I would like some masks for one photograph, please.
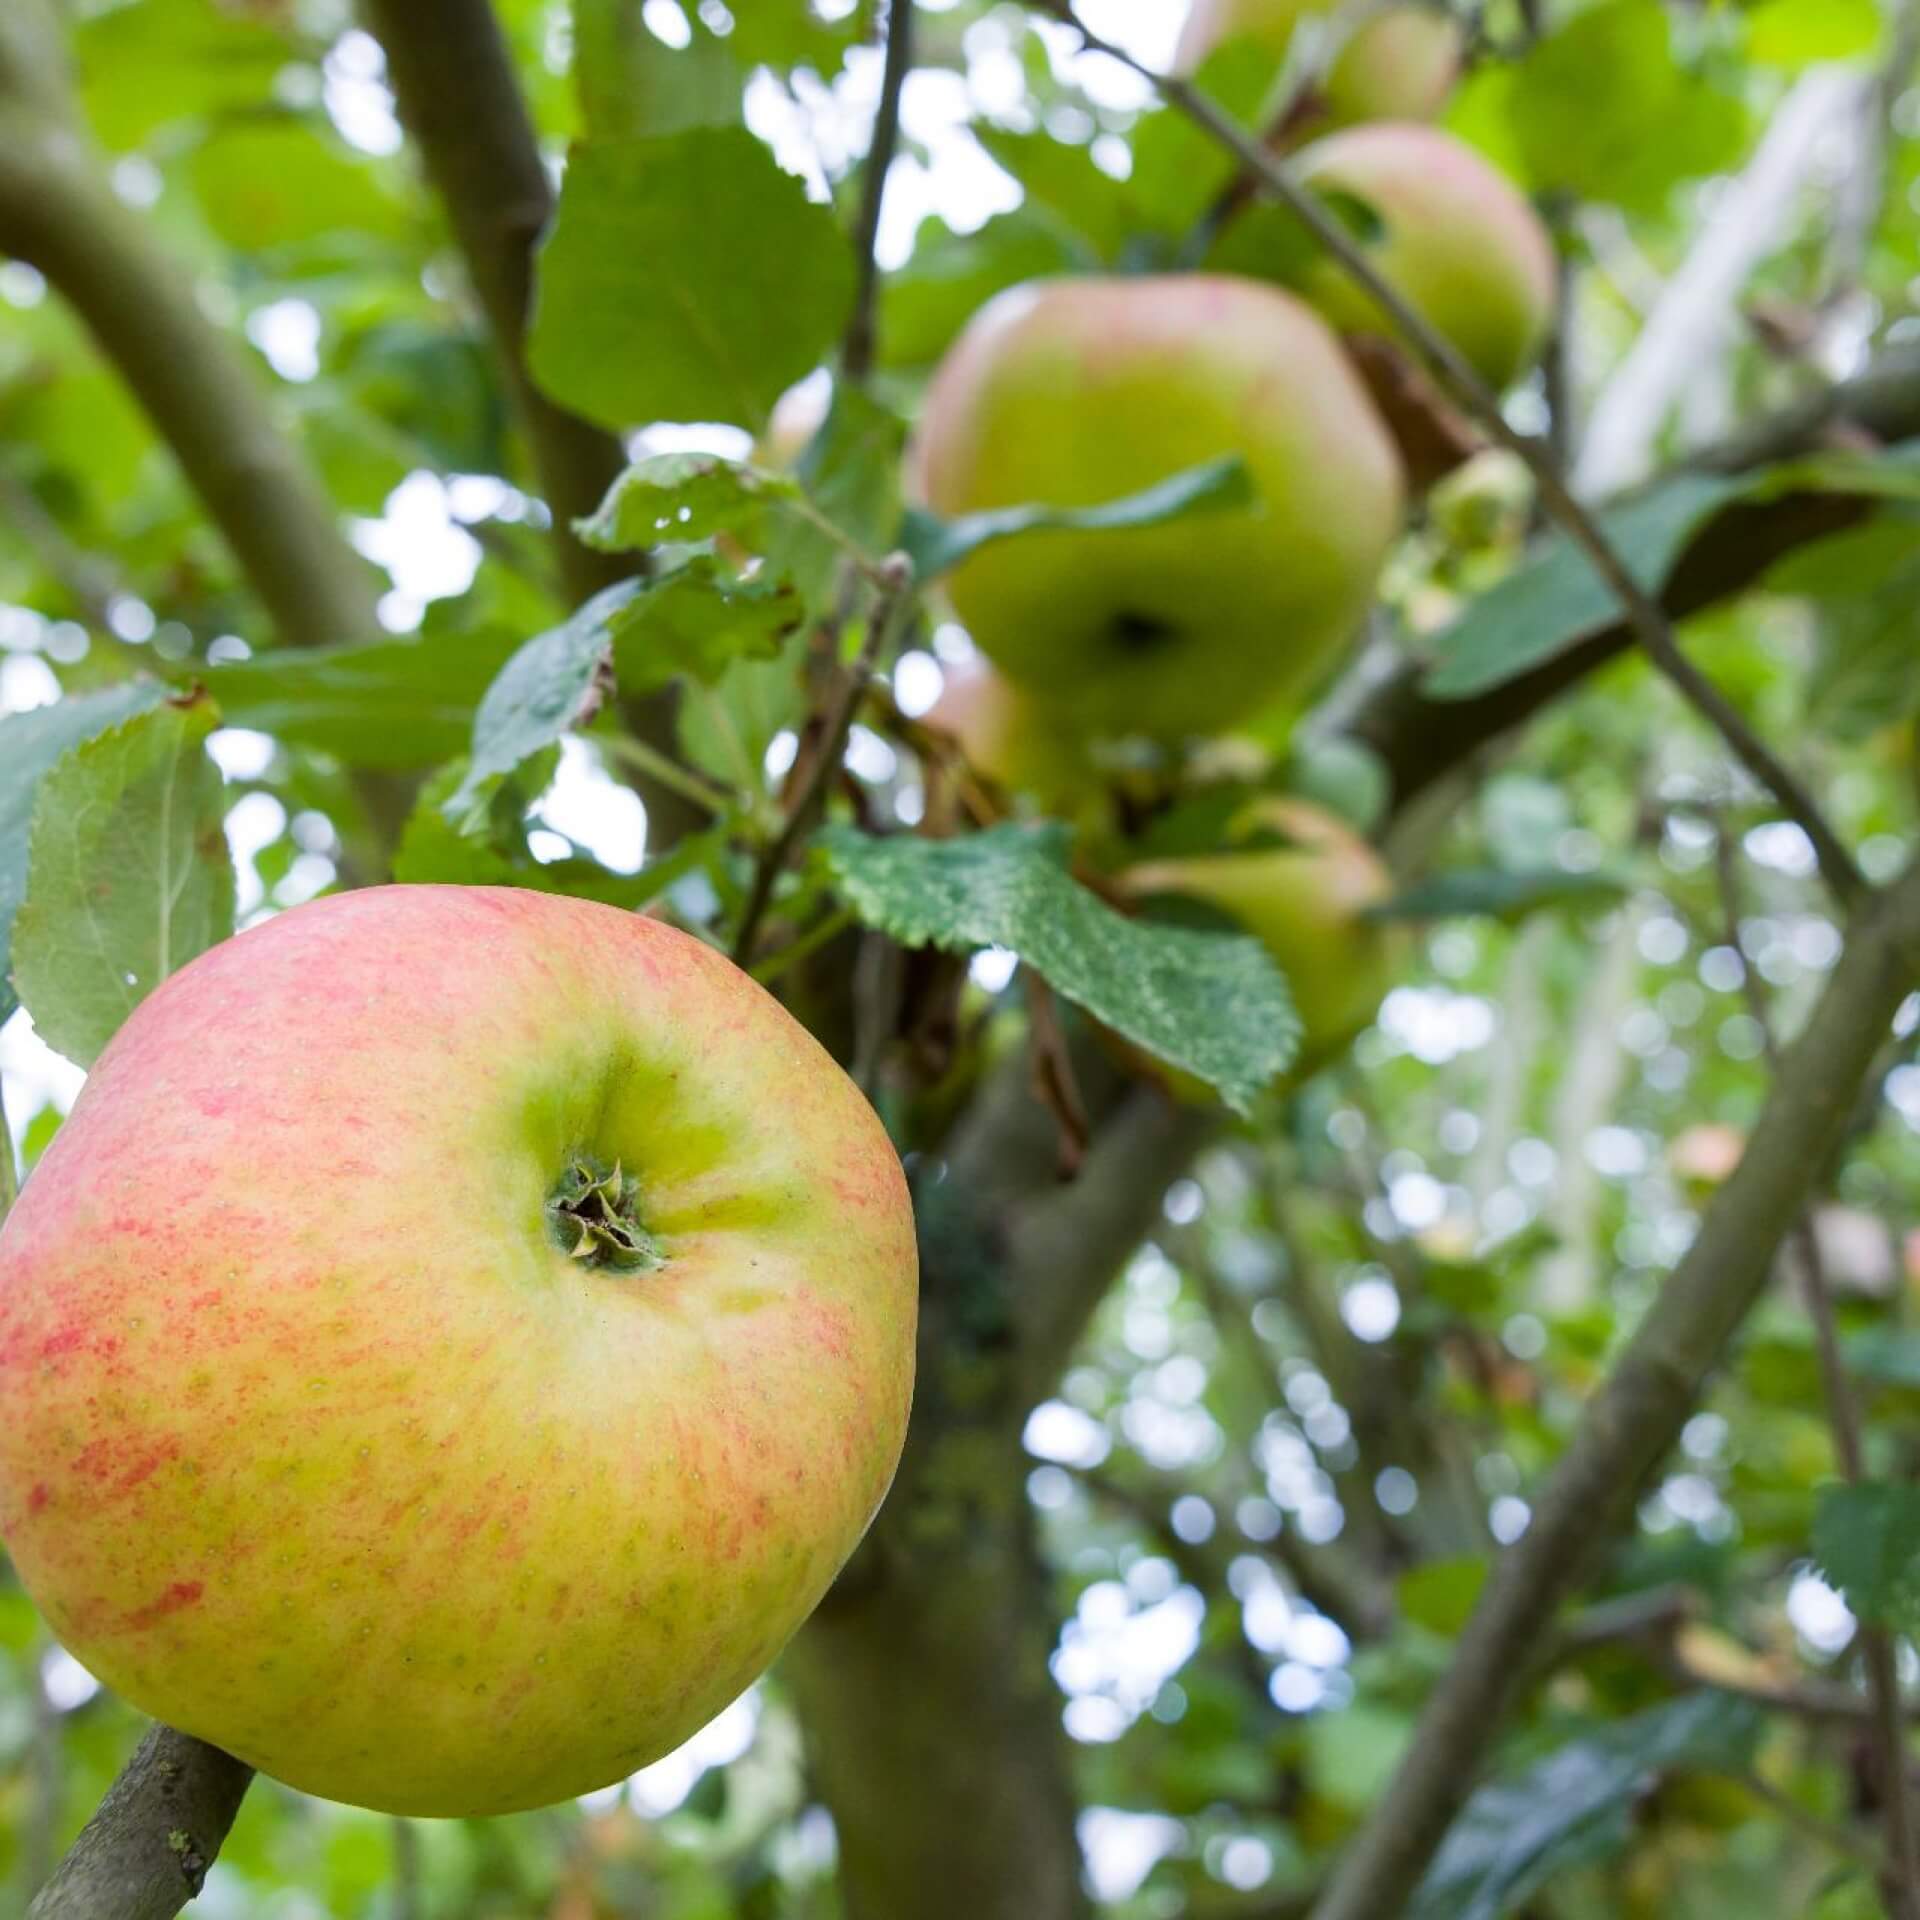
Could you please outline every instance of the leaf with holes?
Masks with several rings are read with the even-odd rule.
[[[130,1012],[168,975],[234,931],[235,875],[223,828],[223,780],[204,745],[219,720],[211,701],[200,699],[153,706],[70,750],[41,781],[33,813],[26,893],[13,928],[13,970],[17,991],[46,1042],[79,1064],[89,1067]]]
[[[1065,864],[1067,837],[1062,827],[1006,824],[963,839],[878,838],[840,824],[823,830],[817,843],[848,904],[862,921],[909,947],[933,946],[958,953],[993,945],[1013,952],[1061,994],[1130,1041],[1216,1088],[1227,1105],[1242,1113],[1292,1063],[1301,1031],[1285,980],[1258,941],[1248,936],[1155,924],[1125,918],[1072,878]]]
[[[794,479],[712,454],[672,453],[637,460],[616,479],[595,514],[575,523],[581,542],[602,552],[649,550],[664,541],[689,544],[709,540],[720,533],[738,536],[751,551],[760,552],[769,515],[783,510],[792,511],[801,491]]]

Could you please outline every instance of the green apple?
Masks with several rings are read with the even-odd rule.
[[[1197,900],[1238,920],[1263,943],[1287,977],[1302,1024],[1303,1042],[1296,1078],[1327,1062],[1372,1020],[1402,961],[1402,938],[1395,928],[1366,917],[1395,893],[1391,874],[1374,847],[1337,817],[1313,804],[1289,797],[1271,797],[1252,803],[1233,823],[1229,846],[1219,852],[1146,861],[1123,872],[1117,884],[1122,896],[1138,901],[1162,898]]]
[[[1503,390],[1537,361],[1555,309],[1555,249],[1547,229],[1523,194],[1474,150],[1442,130],[1409,123],[1380,123],[1338,132],[1301,151],[1296,164],[1299,179],[1320,192],[1338,191],[1364,203],[1382,224],[1366,248],[1375,266],[1426,322],[1455,346],[1491,388]],[[1336,261],[1321,255],[1308,270],[1301,291],[1342,333],[1393,336],[1393,325]]]
[[[975,771],[1007,789],[1054,795],[1072,791],[1093,778],[1084,747],[1060,713],[1043,707],[984,658],[977,654],[959,663],[943,665],[944,684],[938,698],[920,719],[920,725],[952,741]]]
[[[889,1486],[909,1414],[917,1263],[909,1195],[888,1137],[851,1081],[773,999],[706,945],[646,918],[530,891],[393,886],[321,900],[238,935],[173,976],[135,1012],[101,1059],[0,1235],[0,1533],[51,1629],[92,1671],[143,1709],[306,1791],[400,1814],[477,1816],[546,1804],[617,1780],[682,1742],[760,1673],[823,1595]]]
[[[916,440],[913,481],[929,506],[949,516],[1031,502],[1084,507],[1132,494],[1223,455],[1243,457],[1258,497],[1255,504],[1127,530],[1034,532],[979,548],[949,578],[951,602],[977,644],[1007,676],[1093,734],[1202,735],[1242,719],[1262,702],[1307,691],[1351,639],[1400,522],[1404,489],[1397,451],[1336,338],[1304,304],[1275,288],[1222,275],[1069,279],[1031,283],[996,297],[970,324],[935,374]]]
[[[1437,7],[1402,4],[1372,11],[1339,43],[1316,89],[1316,110],[1305,124],[1323,128],[1381,119],[1428,119],[1440,113],[1459,74],[1464,45],[1460,27]],[[1340,33],[1342,8],[1336,0],[1193,0],[1174,58],[1176,70],[1191,74],[1217,46],[1232,40],[1251,40],[1271,54],[1277,72],[1291,53],[1296,33],[1309,20],[1330,36]]]

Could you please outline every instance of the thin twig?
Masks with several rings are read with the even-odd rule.
[[[851,909],[840,908],[825,914],[809,929],[753,967],[751,976],[762,986],[768,985],[837,937],[856,921]]]
[[[422,1920],[420,1859],[418,1830],[415,1822],[405,1817],[394,1817],[392,1824],[393,1854],[393,1920]]]
[[[896,554],[877,564],[876,590],[868,614],[868,627],[857,659],[844,673],[813,758],[791,803],[781,829],[760,857],[733,947],[735,964],[748,966],[777,883],[801,839],[811,829],[844,751],[862,694],[912,602],[913,570],[905,555]]]
[[[607,757],[667,787],[714,817],[725,817],[741,810],[742,801],[735,795],[685,767],[650,744],[629,734],[592,735],[593,741]]]
[[[898,140],[901,96],[913,59],[913,0],[891,0],[887,11],[885,60],[880,95],[865,163],[861,206],[856,232],[857,283],[855,299],[844,342],[841,365],[848,380],[862,384],[871,373],[876,347],[876,313],[880,275],[876,246],[887,184]]]
[[[1805,786],[1756,734],[1721,692],[1683,653],[1664,612],[1571,489],[1547,445],[1509,424],[1496,396],[1452,343],[1435,331],[1382,274],[1324,203],[1213,99],[1182,77],[1164,74],[1084,26],[1070,0],[1031,0],[1036,7],[1075,29],[1088,49],[1114,59],[1148,81],[1170,102],[1237,156],[1245,168],[1296,215],[1318,243],[1384,312],[1411,350],[1496,441],[1525,463],[1551,513],[1590,562],[1621,608],[1650,660],[1722,736],[1738,759],[1809,836],[1828,884],[1845,905],[1853,907],[1871,890],[1854,860]]]

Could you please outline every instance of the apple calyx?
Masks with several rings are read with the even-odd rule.
[[[555,1240],[570,1257],[589,1267],[625,1273],[654,1271],[666,1264],[666,1252],[642,1224],[639,1207],[640,1183],[616,1162],[611,1168],[583,1154],[570,1159],[547,1199],[547,1216]]]

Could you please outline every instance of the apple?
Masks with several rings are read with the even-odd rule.
[[[1377,215],[1382,229],[1365,247],[1375,266],[1426,322],[1455,346],[1490,387],[1503,390],[1537,361],[1556,306],[1555,249],[1544,223],[1518,189],[1469,146],[1439,129],[1403,122],[1353,127],[1304,148],[1294,164],[1303,185],[1350,195]],[[1301,293],[1343,333],[1393,337],[1393,323],[1336,261],[1321,255],[1306,270]]]
[[[1464,44],[1460,26],[1435,7],[1402,4],[1375,11],[1340,42],[1315,88],[1315,107],[1305,124],[1327,127],[1381,119],[1428,119],[1440,113],[1459,74]],[[1194,0],[1177,46],[1174,66],[1182,74],[1192,74],[1217,47],[1231,40],[1249,39],[1271,53],[1277,73],[1292,52],[1296,32],[1310,19],[1327,35],[1339,32],[1341,7],[1332,0]]]
[[[0,1233],[0,1533],[51,1629],[93,1672],[144,1710],[312,1793],[400,1814],[481,1816],[550,1803],[617,1780],[679,1744],[761,1672],[822,1596],[888,1489],[909,1414],[916,1306],[916,1241],[902,1167],[854,1085],[778,1003],[706,945],[647,918],[535,892],[421,885],[328,897],[239,934],[174,975],[137,1009],[103,1056]]]
[[[1068,793],[1093,778],[1083,747],[1063,714],[1044,708],[978,653],[962,661],[943,664],[943,688],[932,706],[919,718],[921,726],[952,741],[973,770],[1004,788],[1054,795]]]
[[[1037,281],[1001,294],[976,315],[935,374],[915,442],[911,480],[928,505],[946,516],[1029,503],[1084,507],[1133,494],[1223,455],[1243,457],[1258,497],[1254,505],[1123,530],[1031,532],[979,548],[949,576],[950,600],[975,642],[1009,678],[1092,734],[1202,735],[1242,719],[1267,700],[1306,692],[1352,637],[1401,520],[1403,479],[1393,443],[1335,337],[1305,305],[1282,290],[1229,276],[1194,275]]]
[[[1233,823],[1228,848],[1215,852],[1145,861],[1124,871],[1116,882],[1121,896],[1138,902],[1165,898],[1197,900],[1234,918],[1263,943],[1288,979],[1304,1032],[1294,1078],[1303,1077],[1335,1055],[1372,1020],[1399,967],[1404,942],[1398,928],[1365,917],[1392,897],[1395,885],[1384,861],[1367,841],[1332,813],[1294,797],[1271,796],[1252,803]]]

